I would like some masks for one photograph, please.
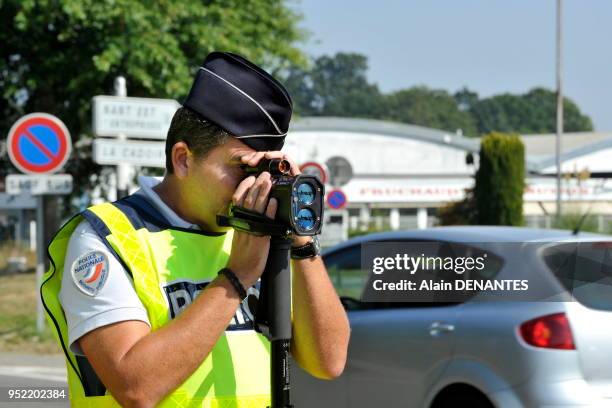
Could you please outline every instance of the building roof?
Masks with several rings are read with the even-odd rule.
[[[381,120],[338,117],[301,117],[292,123],[289,131],[332,131],[377,134],[387,136],[412,139],[456,148],[470,152],[478,153],[480,145],[480,138],[470,138],[451,132],[419,126]],[[568,160],[600,150],[604,148],[612,147],[612,132],[571,132],[562,134],[561,145],[561,161]],[[537,174],[540,170],[555,164],[555,134],[535,134],[520,136],[525,146],[527,170]]]
[[[612,139],[612,133],[608,132],[575,132],[571,133],[563,133],[561,141],[562,154],[588,145],[608,139]],[[556,136],[555,134],[535,134],[533,135],[522,135],[521,138],[525,146],[527,154],[532,157],[539,157],[554,156],[555,152],[555,145],[554,141]]]
[[[561,162],[565,161],[597,151],[605,148],[612,147],[612,132],[573,132],[571,133],[564,133],[561,137]],[[556,149],[555,138],[556,134],[538,134],[536,135],[523,135],[521,138],[525,146],[527,159],[531,169],[536,171],[550,166],[555,165],[555,153]]]
[[[441,130],[394,122],[370,119],[362,119],[335,117],[303,117],[292,122],[289,131],[337,131],[361,133],[376,134],[395,137],[414,139],[442,145],[449,146],[471,152],[478,152],[479,148],[479,139],[475,138],[467,138],[457,134]]]

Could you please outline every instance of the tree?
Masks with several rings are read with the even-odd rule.
[[[535,88],[524,94],[518,95],[506,93],[478,100],[477,94],[465,89],[455,94],[455,98],[460,105],[473,116],[480,134],[488,133],[493,131],[508,132],[516,132],[522,134],[552,133],[556,131],[556,93],[543,88]],[[593,126],[590,118],[582,113],[576,104],[568,98],[564,98],[564,131],[568,132],[587,131],[593,131]]]
[[[285,82],[294,100],[296,113],[303,116],[332,116],[380,118],[384,111],[384,100],[377,86],[368,82],[366,75],[368,67],[367,62],[367,57],[353,53],[338,53],[333,56],[322,56],[314,60],[309,69],[297,68],[290,69]]]
[[[429,89],[425,86],[417,86],[383,95],[376,85],[367,80],[368,61],[366,56],[355,53],[338,53],[332,56],[321,56],[310,62],[310,68],[291,67],[285,71],[285,82],[293,99],[296,113],[303,116],[335,116],[371,118],[396,121],[440,129],[452,132],[461,129],[464,135],[476,137],[493,131],[514,132],[523,134],[536,133],[550,133],[555,131],[555,119],[556,95],[553,91],[537,88],[520,95],[505,93],[481,99],[477,93],[465,88],[452,95],[444,90]],[[574,102],[565,97],[564,102],[565,131],[591,131],[593,127],[590,118],[582,113]]]
[[[469,112],[472,106],[475,106],[479,99],[479,97],[477,93],[469,90],[466,86],[459,91],[455,93],[454,97],[458,105],[459,110],[466,112]]]
[[[305,59],[295,45],[304,35],[296,26],[299,16],[281,0],[262,0],[196,1],[186,0],[150,2],[130,0],[0,0],[0,55],[0,130],[6,135],[11,124],[24,113],[39,111],[55,114],[65,122],[81,150],[76,149],[66,169],[73,174],[78,192],[90,188],[90,176],[101,169],[90,161],[90,149],[86,141],[90,137],[91,101],[95,94],[108,94],[117,75],[126,76],[130,96],[166,97],[182,100],[188,91],[194,74],[206,54],[213,50],[225,50],[239,53],[274,71],[305,63]],[[4,174],[8,166],[4,156]]]
[[[473,136],[477,134],[475,125],[471,115],[467,112],[460,110],[457,101],[447,92],[443,90],[433,90],[423,86],[419,86],[395,92],[387,96],[385,118],[391,120],[455,132],[460,129],[464,134]]]
[[[439,224],[444,226],[451,225],[473,225],[478,223],[478,217],[476,201],[474,195],[474,188],[469,188],[465,190],[465,196],[462,200],[449,202],[438,208],[437,215]]]
[[[476,201],[478,225],[511,225],[518,226],[523,224],[523,200],[525,169],[524,146],[518,135],[514,134],[491,133],[482,138],[479,159],[479,167],[475,176],[474,196]]]

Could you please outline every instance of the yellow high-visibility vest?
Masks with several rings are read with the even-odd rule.
[[[65,257],[70,237],[78,224],[85,218],[132,276],[135,290],[146,310],[153,331],[165,325],[193,300],[226,264],[229,256],[233,233],[209,234],[199,231],[170,227],[142,197],[131,196],[115,203],[96,205],[69,220],[58,232],[49,246],[48,252],[52,265],[44,276],[41,287],[41,294],[48,321],[65,355],[71,404],[80,407],[118,407],[118,403],[98,379],[85,358],[73,354],[69,349],[67,324],[59,299]],[[249,297],[242,303],[227,329],[221,336],[211,352],[191,376],[160,403],[161,407],[249,408],[264,408],[270,405],[270,349],[268,339],[253,330],[253,310],[258,293],[256,288],[249,288]],[[194,331],[207,330],[202,327],[193,327]]]

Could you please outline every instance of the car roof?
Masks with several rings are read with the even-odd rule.
[[[445,226],[418,230],[389,231],[364,235],[354,238],[327,249],[324,253],[333,252],[357,244],[374,241],[394,241],[413,240],[459,242],[467,243],[501,242],[553,241],[576,240],[599,238],[612,238],[612,237],[598,234],[581,232],[574,236],[570,230],[501,226]]]

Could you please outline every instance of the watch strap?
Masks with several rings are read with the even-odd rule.
[[[318,256],[320,254],[318,242],[316,241],[316,237],[312,237],[314,238],[308,243],[302,246],[295,248],[291,248],[291,258],[297,260],[310,258]]]

